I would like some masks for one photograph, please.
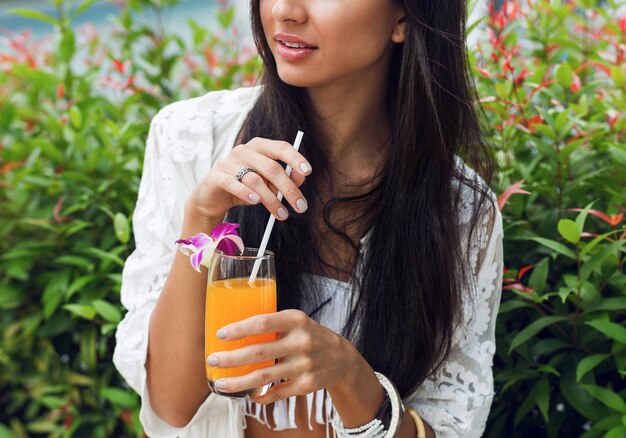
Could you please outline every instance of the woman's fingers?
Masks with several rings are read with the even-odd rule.
[[[227,368],[265,362],[269,360],[279,359],[300,353],[308,353],[310,349],[308,348],[308,335],[304,334],[299,334],[295,336],[289,336],[273,341],[254,344],[233,350],[227,351],[215,352],[208,356],[207,362],[210,366],[222,368]],[[298,362],[302,369],[307,371],[309,364],[307,358]]]
[[[238,322],[227,325],[218,330],[216,334],[220,339],[227,340],[238,340],[251,335],[273,333],[283,333],[289,331],[298,326],[302,326],[306,324],[310,321],[309,317],[304,312],[294,309],[289,309],[274,313],[256,315]]]
[[[273,188],[278,189],[283,195],[286,201],[299,213],[304,213],[308,207],[307,201],[295,182],[287,174],[285,170],[278,162],[250,148],[240,148],[239,155],[234,158],[239,161],[236,163],[229,163],[229,168],[224,170],[228,173],[236,174],[245,163],[253,169],[253,172],[248,172],[243,178],[241,182],[246,185],[259,194],[261,201],[277,218],[282,220],[286,219],[287,209],[280,210],[283,204],[279,201]],[[300,178],[305,178],[301,174]]]
[[[238,392],[260,387],[292,376],[293,372],[287,361],[282,361],[272,366],[256,370],[248,374],[237,377],[220,378],[215,383],[217,389],[222,392]]]
[[[220,188],[234,196],[245,204],[253,205],[258,204],[261,200],[260,196],[253,190],[251,188],[240,182],[233,176],[226,174],[222,174],[218,183]]]
[[[259,404],[265,405],[273,403],[277,401],[286,399],[293,396],[308,394],[318,389],[313,386],[309,387],[296,380],[293,379],[273,386],[264,396],[250,396],[251,400]]]
[[[291,166],[293,170],[305,176],[311,173],[311,166],[304,156],[294,149],[292,145],[287,142],[272,140],[268,140],[259,138],[255,138],[246,144],[246,146],[255,149],[260,153],[274,160],[281,161]]]

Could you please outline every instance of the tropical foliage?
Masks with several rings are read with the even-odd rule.
[[[139,398],[126,386],[111,364],[115,327],[124,313],[119,303],[120,273],[123,262],[133,249],[132,220],[149,120],[165,103],[214,90],[251,84],[260,66],[251,49],[240,47],[233,24],[233,8],[220,0],[214,25],[206,26],[190,20],[191,42],[163,29],[164,10],[180,0],[132,0],[121,3],[112,35],[104,39],[93,27],[73,28],[72,21],[95,3],[52,0],[58,12],[53,17],[25,9],[14,13],[55,25],[52,37],[40,40],[26,34],[4,34],[0,48],[0,437],[53,436],[143,436],[137,416]],[[616,2],[528,0],[522,8],[515,0],[493,9],[479,26],[489,30],[471,50],[472,66],[486,122],[485,130],[498,155],[501,171],[496,188],[505,223],[505,281],[497,330],[496,395],[486,434],[491,437],[539,435],[550,436],[620,437],[626,435],[626,275],[624,269],[626,238],[626,114],[626,10]]]

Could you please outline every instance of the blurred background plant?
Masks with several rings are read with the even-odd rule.
[[[97,2],[52,0],[56,13],[48,16],[34,10],[19,10],[14,13],[54,25],[53,38],[37,39],[28,34],[6,34],[0,45],[0,436],[143,436],[138,419],[139,398],[126,387],[111,363],[115,327],[124,312],[118,302],[122,263],[133,249],[132,220],[149,120],[165,104],[212,90],[254,84],[260,65],[252,49],[243,47],[233,24],[234,7],[219,0],[215,28],[190,20],[190,42],[167,29],[166,10],[180,0],[124,0],[109,37],[88,25],[77,30],[71,24]],[[472,65],[482,107],[486,113],[486,132],[497,151],[502,170],[496,187],[505,222],[505,277],[502,304],[497,329],[496,396],[486,433],[488,437],[549,436],[622,437],[626,435],[625,371],[626,357],[626,276],[624,272],[626,190],[625,91],[626,12],[621,1],[560,0],[529,1],[523,5],[514,0],[495,6],[477,27],[488,31],[471,50]]]
[[[14,10],[17,15],[54,24],[54,37],[36,40],[27,34],[5,34],[0,52],[0,437],[33,435],[99,437],[142,436],[138,416],[138,397],[127,389],[111,363],[115,328],[123,313],[118,301],[122,263],[133,249],[130,218],[136,200],[146,136],[151,117],[166,103],[218,89],[253,83],[259,64],[251,48],[241,47],[233,21],[234,9],[225,2],[218,3],[216,26],[212,31],[190,19],[191,42],[164,31],[165,11],[179,0],[131,0],[122,4],[112,30],[106,38],[90,25],[76,30],[71,23],[96,2],[53,1],[57,14],[47,15],[35,10]]]
[[[516,1],[505,1],[501,10],[492,9],[487,20],[487,40],[479,43],[472,56],[480,100],[488,118],[490,139],[497,149],[501,168],[500,183],[505,232],[505,275],[503,297],[497,326],[496,395],[486,436],[626,437],[626,276],[624,272],[626,192],[626,92],[626,16],[623,2],[586,0],[564,1],[532,0],[523,6]]]

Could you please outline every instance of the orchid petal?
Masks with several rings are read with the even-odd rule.
[[[210,245],[212,243],[213,239],[206,234],[204,233],[200,233],[188,239],[192,242],[192,244],[195,246],[199,249],[201,249],[205,247]]]
[[[225,222],[217,226],[211,231],[210,236],[213,240],[219,241],[223,236],[230,235],[238,235],[236,230],[239,226],[239,224],[229,223]]]
[[[235,243],[229,239],[221,239],[218,244],[217,248],[225,254],[228,255],[235,255],[237,250],[237,247]]]
[[[196,247],[190,244],[185,244],[179,246],[180,251],[187,256],[197,251]]]
[[[237,235],[226,235],[216,240],[217,247],[227,255],[236,255],[236,249],[238,249],[240,253],[244,253],[244,247],[243,240]]]
[[[190,257],[190,261],[192,266],[196,271],[201,272],[200,267],[203,257],[203,252],[205,252],[201,250],[196,253],[195,253]]]

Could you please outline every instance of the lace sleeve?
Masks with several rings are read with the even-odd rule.
[[[473,234],[468,256],[472,274],[463,291],[464,299],[462,320],[455,331],[450,354],[437,375],[428,379],[406,400],[434,430],[439,438],[456,437],[480,437],[483,433],[493,398],[493,383],[492,364],[495,351],[495,323],[500,300],[503,263],[502,254],[502,230],[501,217],[494,202],[493,206],[486,207]],[[469,214],[460,214],[462,228],[466,231]],[[461,201],[465,205],[460,208],[467,213],[471,208],[471,201],[466,198]]]
[[[197,183],[196,170],[198,163],[210,161],[213,147],[211,112],[198,110],[198,104],[193,99],[170,105],[159,112],[152,120],[146,146],[143,169],[136,206],[133,216],[133,224],[136,249],[127,259],[122,272],[121,302],[128,311],[117,329],[113,361],[117,369],[130,387],[140,394],[142,399],[141,420],[147,433],[153,436],[173,435],[176,430],[157,417],[151,409],[147,392],[145,362],[147,353],[149,321],[170,270],[176,250],[175,242],[182,228],[184,205],[193,188]],[[208,100],[204,96],[203,103]]]

